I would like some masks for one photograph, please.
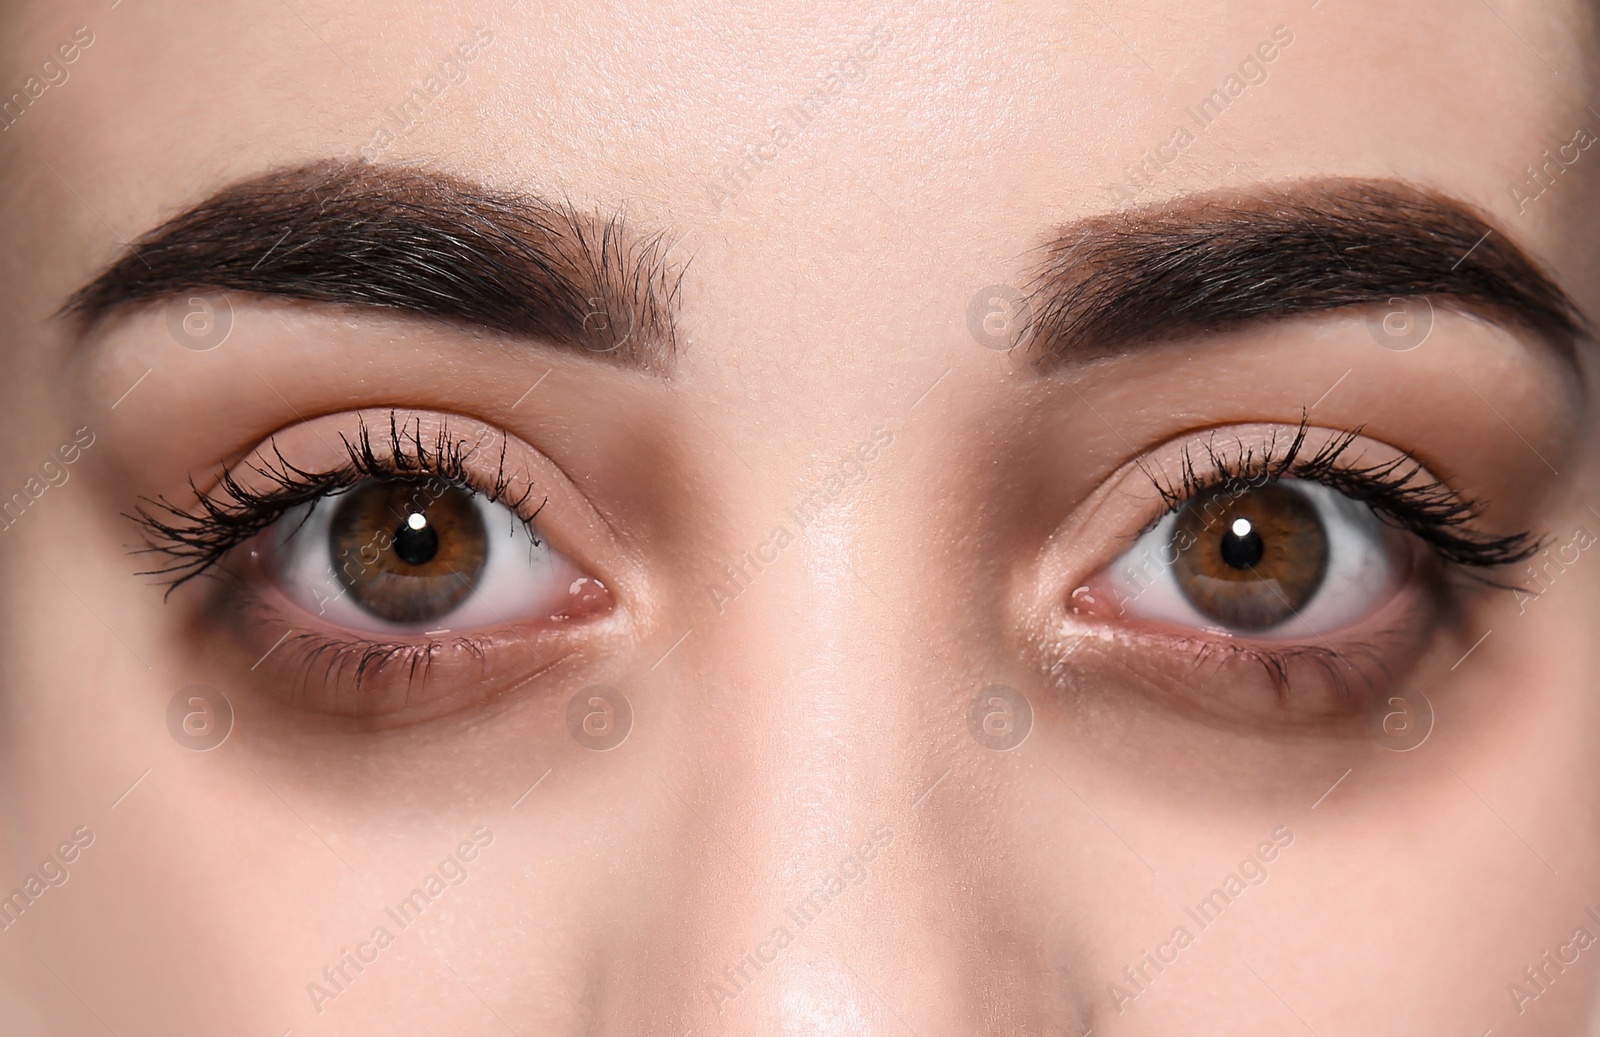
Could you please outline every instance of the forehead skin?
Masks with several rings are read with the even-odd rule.
[[[976,287],[1010,281],[1053,226],[1118,207],[1117,187],[1280,25],[1294,36],[1236,103],[1137,196],[1138,202],[1314,175],[1394,177],[1436,189],[1485,209],[1592,314],[1600,310],[1600,256],[1594,231],[1600,152],[1590,152],[1523,214],[1508,188],[1581,125],[1596,126],[1588,8],[1528,1],[1396,3],[1374,0],[897,5],[867,11],[853,4],[371,3],[37,3],[8,4],[0,39],[3,90],[21,82],[82,24],[95,42],[0,140],[0,313],[7,314],[0,440],[30,444],[0,455],[4,486],[15,486],[88,394],[64,378],[67,331],[49,315],[131,239],[225,185],[280,165],[363,155],[387,116],[482,25],[493,38],[383,155],[607,212],[671,233],[692,262],[682,288],[683,353],[672,380],[712,435],[706,452],[764,489],[773,508],[791,499],[805,461],[850,444],[883,398],[909,399],[941,377],[975,400],[1006,400],[1018,376],[1001,355],[970,345],[964,313]],[[781,746],[802,790],[777,808],[751,807],[760,840],[792,845],[796,873],[835,858],[832,832],[891,809],[872,797],[891,767],[849,738],[871,731],[842,691],[874,655],[910,638],[889,620],[857,629],[854,572],[819,551],[803,627],[808,651],[783,678],[819,691],[771,706],[790,726]],[[810,1027],[832,1002],[879,1013],[848,973],[786,986],[794,995],[753,1032],[873,1032],[853,1016]],[[795,140],[736,172],[791,105],[881,26],[887,40]],[[732,623],[721,629],[728,673],[766,679],[756,662],[783,638]],[[923,987],[902,973],[896,1004],[993,994]],[[571,965],[555,958],[513,996],[530,1004]],[[242,931],[212,936],[217,956],[268,954]],[[1400,927],[1463,925],[1441,897]],[[1081,991],[1037,993],[1028,974],[1011,994],[1039,995],[1041,1019]],[[905,952],[890,930],[863,935],[892,963],[935,944]],[[1438,950],[1452,934],[1403,932],[1405,949]],[[299,1007],[305,977],[297,967],[274,978]],[[886,915],[912,929],[926,922],[916,903]],[[839,558],[869,533],[840,524]],[[1304,910],[1312,930],[1336,924],[1320,904]],[[269,883],[278,877],[240,863],[239,881]],[[152,883],[170,893],[174,879],[146,860]],[[1495,873],[1505,890],[1545,879]],[[17,683],[42,679],[14,660],[7,671]],[[869,536],[894,538],[897,526],[881,516]],[[1157,932],[1166,916],[1153,912],[1138,933]],[[698,990],[703,977],[686,969],[680,985]],[[1195,983],[1191,998],[1230,996]],[[1134,961],[1138,934],[1114,956]],[[1301,933],[1308,961],[1324,949]],[[1095,964],[1086,984],[1116,974]],[[6,640],[8,655],[41,648]],[[1380,939],[1370,913],[1362,938]]]

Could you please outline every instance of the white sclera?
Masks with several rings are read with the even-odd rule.
[[[1109,576],[1119,604],[1129,615],[1189,627],[1266,639],[1321,637],[1342,630],[1366,617],[1391,596],[1399,569],[1384,524],[1369,507],[1326,486],[1306,480],[1282,479],[1278,484],[1302,494],[1313,506],[1326,534],[1328,554],[1324,578],[1297,614],[1270,628],[1246,631],[1231,630],[1195,607],[1184,593],[1175,573],[1177,550],[1172,540],[1179,512],[1169,513],[1111,565]],[[1203,542],[1190,550],[1207,548]]]
[[[348,560],[335,557],[329,534],[332,515],[341,502],[338,494],[301,506],[281,516],[269,538],[267,565],[282,591],[305,610],[331,624],[362,633],[400,635],[442,630],[466,632],[496,627],[551,611],[568,595],[568,589],[581,575],[574,565],[542,539],[536,542],[526,523],[508,507],[474,493],[472,500],[482,519],[489,546],[482,571],[468,596],[448,613],[419,624],[397,624],[370,613],[350,594],[335,569]],[[406,520],[415,529],[426,523],[415,513]]]

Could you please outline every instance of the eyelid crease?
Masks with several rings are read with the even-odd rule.
[[[1236,497],[1255,487],[1289,477],[1320,483],[1370,507],[1384,523],[1415,535],[1453,565],[1469,569],[1493,569],[1522,562],[1542,549],[1545,539],[1531,530],[1496,536],[1475,528],[1486,507],[1486,501],[1465,497],[1427,473],[1421,462],[1405,450],[1392,459],[1362,466],[1340,462],[1363,432],[1362,426],[1341,431],[1309,457],[1302,457],[1310,427],[1308,416],[1303,415],[1288,446],[1280,448],[1276,430],[1258,457],[1254,448],[1238,439],[1238,457],[1232,461],[1216,447],[1215,434],[1203,444],[1208,471],[1198,470],[1192,448],[1185,446],[1176,483],[1150,468],[1141,457],[1139,468],[1151,481],[1166,507],[1138,533],[1144,535],[1165,517],[1205,492],[1224,487]]]
[[[249,463],[250,470],[269,484],[268,490],[255,489],[229,470],[222,473],[214,490],[201,490],[192,477],[189,482],[197,503],[188,509],[163,497],[144,497],[129,518],[141,528],[145,545],[135,553],[163,553],[172,563],[136,574],[170,577],[166,594],[212,568],[237,545],[264,531],[292,509],[340,494],[368,480],[388,478],[447,481],[509,508],[523,521],[536,544],[541,541],[532,525],[548,498],[530,512],[527,506],[535,491],[531,483],[514,498],[505,464],[509,440],[502,435],[496,470],[489,482],[469,469],[468,462],[482,446],[484,437],[473,443],[451,437],[447,424],[441,425],[430,451],[423,438],[420,417],[401,426],[395,409],[389,413],[387,450],[376,448],[367,420],[359,418],[355,442],[340,434],[347,461],[333,469],[318,471],[303,469],[286,459],[275,439],[269,441],[274,459]]]

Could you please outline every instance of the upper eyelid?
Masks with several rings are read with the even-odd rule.
[[[1262,447],[1262,455],[1258,461],[1254,450],[1241,438],[1234,440],[1242,456],[1235,467],[1225,467],[1225,454],[1216,447],[1216,430],[1202,445],[1211,467],[1210,475],[1198,476],[1194,463],[1193,444],[1185,446],[1180,460],[1181,486],[1177,487],[1141,463],[1139,467],[1162,497],[1164,507],[1143,526],[1136,536],[1143,536],[1155,528],[1168,516],[1177,512],[1198,496],[1235,480],[1247,484],[1238,492],[1292,475],[1301,448],[1310,429],[1309,422],[1303,417],[1285,455],[1276,455],[1279,429],[1275,429],[1271,438]],[[1333,442],[1347,444],[1359,436],[1359,430],[1346,430]]]
[[[1308,417],[1303,416],[1284,453],[1278,453],[1279,429],[1274,429],[1271,438],[1261,445],[1261,455],[1258,460],[1254,449],[1239,437],[1234,442],[1242,456],[1229,468],[1225,453],[1216,447],[1217,431],[1202,444],[1212,474],[1202,477],[1197,475],[1194,463],[1193,444],[1185,446],[1181,457],[1181,486],[1175,487],[1147,471],[1171,513],[1192,498],[1231,480],[1249,481],[1266,474],[1265,482],[1280,477],[1294,468],[1311,428]],[[1331,453],[1335,458],[1359,436],[1360,429],[1342,431],[1318,452],[1318,457]]]
[[[300,467],[285,457],[274,436],[254,451],[245,466],[271,487],[258,491],[233,471],[223,472],[215,489],[201,491],[191,482],[197,500],[192,508],[176,505],[164,497],[144,498],[130,517],[144,533],[145,551],[165,553],[174,563],[138,574],[171,577],[167,593],[216,566],[234,547],[270,527],[300,505],[319,502],[372,478],[391,477],[441,479],[511,509],[535,537],[533,522],[549,500],[547,496],[530,512],[526,509],[537,488],[532,480],[514,500],[507,493],[514,481],[506,472],[506,455],[510,443],[503,433],[494,475],[489,480],[478,476],[467,464],[491,434],[487,432],[472,443],[450,436],[448,420],[442,422],[431,449],[424,445],[420,418],[400,424],[397,410],[389,410],[387,449],[375,448],[370,426],[360,417],[355,442],[341,435],[346,460],[318,469]]]
[[[1164,519],[1200,495],[1234,479],[1246,480],[1268,472],[1267,482],[1282,478],[1301,478],[1329,487],[1369,505],[1385,521],[1423,539],[1449,563],[1476,568],[1494,568],[1519,562],[1537,552],[1543,539],[1530,529],[1498,536],[1480,531],[1476,523],[1484,508],[1483,501],[1465,496],[1430,473],[1412,453],[1396,448],[1390,459],[1363,465],[1343,465],[1338,462],[1361,440],[1361,427],[1339,431],[1307,457],[1301,457],[1312,428],[1304,415],[1283,457],[1274,460],[1280,429],[1264,444],[1261,459],[1256,461],[1250,445],[1241,437],[1234,442],[1244,457],[1230,466],[1225,451],[1217,450],[1217,431],[1201,445],[1213,470],[1209,476],[1197,475],[1192,444],[1185,446],[1180,460],[1181,476],[1177,488],[1141,463],[1140,468],[1154,485],[1167,506],[1140,530],[1139,537],[1148,534]]]

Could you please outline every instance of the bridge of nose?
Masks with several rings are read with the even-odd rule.
[[[972,752],[949,665],[932,646],[940,635],[926,627],[908,582],[884,579],[897,566],[891,531],[875,525],[884,506],[863,496],[848,505],[812,513],[791,543],[742,553],[722,574],[729,596],[702,614],[654,693],[671,701],[673,745],[661,747],[653,765],[692,861],[656,905],[654,923],[680,952],[648,977],[649,998],[662,1011],[690,1010],[686,1024],[701,1033],[901,1033],[904,1013],[970,1033],[985,983],[975,975],[993,961],[971,881],[959,874],[963,848],[984,837],[982,820],[967,827],[931,808],[929,792],[959,753]]]

